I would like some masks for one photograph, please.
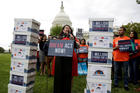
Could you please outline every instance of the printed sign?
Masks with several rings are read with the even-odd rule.
[[[78,53],[88,53],[88,48],[86,46],[82,46],[78,49]]]
[[[10,93],[24,93],[23,90],[15,89],[16,88],[11,88],[10,91]]]
[[[87,67],[86,62],[80,62],[82,63],[78,63],[78,74],[81,75],[87,75]]]
[[[74,41],[72,40],[50,40],[48,52],[49,57],[50,56],[61,56],[72,57],[73,55],[73,51]]]
[[[26,49],[22,48],[14,48],[13,46],[12,51],[12,57],[15,58],[22,59],[26,59],[26,51],[27,53]]]
[[[96,51],[91,51],[91,62],[105,63],[107,63],[108,56],[108,52],[104,52]]]
[[[30,23],[25,21],[19,21],[15,23],[16,27],[15,25],[15,31],[28,31],[28,27],[30,26]]]
[[[87,77],[90,78],[99,79],[110,80],[111,78],[111,68],[109,67],[105,67],[98,65],[100,66],[89,65],[88,68],[88,73]]]
[[[20,62],[18,62],[12,61],[11,64],[11,71],[16,71],[17,72],[24,73],[24,63]]]
[[[19,85],[23,85],[24,79],[24,77],[23,76],[13,75],[12,74],[12,78],[11,83],[14,84]]]
[[[101,31],[108,32],[109,28],[109,22],[107,21],[93,21],[92,24],[92,31]]]
[[[90,93],[107,93],[107,84],[103,83],[99,83],[89,82],[87,83],[90,89]]]
[[[121,52],[135,52],[137,49],[137,44],[133,42],[135,41],[132,40],[120,40],[118,41],[119,49]]]
[[[27,35],[15,35],[15,44],[19,44],[26,45],[27,37]]]
[[[92,47],[96,47],[107,48],[112,48],[113,44],[112,45],[113,41],[110,40],[112,40],[110,36],[92,36],[92,37],[91,41],[93,41],[89,43],[92,43]]]

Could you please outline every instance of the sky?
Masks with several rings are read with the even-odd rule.
[[[75,33],[77,28],[81,28],[85,30],[83,31],[88,31],[89,27],[88,21],[89,23],[89,18],[114,18],[114,26],[121,26],[122,24],[124,25],[130,22],[140,22],[140,3],[139,6],[136,2],[136,0],[0,0],[0,33],[0,47],[4,47],[2,48],[7,49],[11,48],[9,47],[13,39],[14,19],[17,18],[23,18],[34,19],[40,22],[41,24],[40,29],[44,29],[45,30],[45,34],[49,34],[52,23],[55,17],[59,12],[60,11],[61,1],[63,1],[64,6],[64,10],[67,15],[69,15],[70,19],[72,22],[72,26],[74,29],[74,31]]]

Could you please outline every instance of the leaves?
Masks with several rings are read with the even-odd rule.
[[[59,35],[62,30],[62,26],[56,25],[57,26],[53,26],[51,29],[50,34],[53,36],[59,36]]]
[[[0,47],[0,53],[4,53],[5,49],[4,51],[4,48]]]
[[[140,23],[135,23],[137,22],[133,23],[129,23],[126,25],[124,25],[122,26],[126,28],[126,34],[125,35],[129,36],[131,30],[133,30],[137,32],[138,34],[139,39],[140,37]]]

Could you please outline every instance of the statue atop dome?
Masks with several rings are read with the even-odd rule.
[[[63,26],[67,24],[68,25],[72,26],[72,24],[71,20],[70,20],[68,15],[66,14],[64,10],[63,1],[61,1],[61,4],[60,11],[55,17],[52,23],[52,26],[57,26],[55,25]]]

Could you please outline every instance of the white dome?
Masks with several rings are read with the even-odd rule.
[[[72,23],[69,18],[69,16],[64,12],[63,1],[60,8],[60,11],[56,16],[53,22],[52,23],[53,26],[57,25],[61,25],[62,26],[66,25],[66,24],[71,26],[72,24]]]

